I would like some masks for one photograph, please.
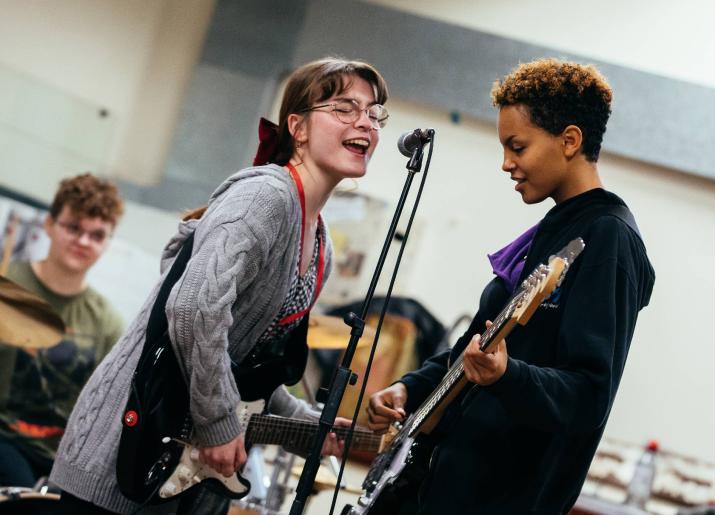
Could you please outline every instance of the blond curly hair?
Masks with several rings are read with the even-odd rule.
[[[612,90],[603,75],[592,65],[586,65],[554,59],[541,59],[519,65],[501,80],[496,81],[493,85],[491,95],[494,106],[501,107],[513,105],[524,105],[528,110],[532,123],[554,135],[560,134],[568,125],[576,125],[581,129],[583,136],[582,151],[588,160],[594,162],[598,160],[602,141],[608,119],[611,113]]]

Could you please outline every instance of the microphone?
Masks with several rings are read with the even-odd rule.
[[[419,148],[424,145],[432,139],[433,129],[416,129],[413,131],[406,132],[399,137],[397,144],[400,153],[407,157],[412,157],[413,153]]]

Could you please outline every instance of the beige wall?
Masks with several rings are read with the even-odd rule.
[[[715,461],[712,404],[715,387],[711,372],[715,356],[709,324],[714,306],[711,293],[715,284],[710,268],[715,259],[715,182],[644,164],[604,155],[599,166],[606,186],[621,195],[634,210],[658,277],[650,306],[642,312],[624,378],[605,434],[639,443],[655,437],[668,449]],[[411,291],[447,322],[463,310],[470,310],[490,274],[483,254],[498,248],[537,219],[551,205],[523,206],[511,190],[505,174],[499,171],[501,155],[494,128],[467,121],[458,127],[446,123],[446,115],[417,106],[391,102],[387,105],[396,115],[383,135],[383,140],[363,189],[396,200],[397,167],[401,163],[393,143],[402,130],[433,125],[438,131],[433,172],[421,215],[428,223],[411,279]],[[715,5],[707,0],[657,1],[605,1],[472,0],[366,0],[392,8],[669,77],[715,87],[715,38],[711,36]],[[614,91],[614,109],[618,109],[618,91]]]
[[[589,0],[442,0],[362,0],[367,2],[522,41],[666,76],[704,85],[715,86],[715,68],[709,64],[715,62],[715,40],[712,36],[712,22],[715,17],[715,3],[708,0],[683,0],[676,2],[665,0],[603,0],[596,2]]]
[[[165,159],[174,130],[185,88],[199,54],[215,0],[194,0],[187,2],[160,0],[0,0],[0,62],[98,106],[106,107],[116,120],[116,128],[104,171],[113,176],[128,179],[141,184],[153,184],[160,180]],[[47,170],[49,188],[38,188],[26,177],[7,178],[0,175],[2,182],[45,198],[53,191],[56,179],[75,170]]]
[[[623,197],[635,213],[658,277],[650,305],[642,311],[622,384],[605,434],[639,443],[657,437],[665,448],[715,461],[715,445],[712,440],[711,400],[715,389],[710,372],[715,355],[708,324],[712,315],[715,280],[709,269],[715,260],[715,183],[605,154],[601,158],[599,167],[606,187]],[[502,247],[534,223],[554,204],[550,200],[531,207],[522,203],[507,174],[500,170],[502,153],[494,126],[465,119],[459,126],[451,123],[445,113],[392,99],[387,103],[391,113],[390,124],[384,129],[367,177],[361,181],[359,190],[395,204],[403,185],[405,159],[394,148],[400,132],[417,127],[434,127],[436,131],[434,158],[419,213],[422,231],[413,253],[417,258],[402,281],[400,294],[416,297],[447,324],[460,314],[474,312],[483,286],[492,278],[486,254]]]
[[[141,183],[157,183],[187,79],[199,50],[215,0],[180,2],[169,0],[0,0],[0,61],[108,109],[118,117],[119,123],[109,162],[111,173]],[[665,447],[715,461],[710,408],[714,388],[709,373],[715,354],[708,328],[713,302],[710,293],[714,285],[708,266],[715,260],[715,184],[651,166],[603,155],[601,169],[606,185],[624,197],[636,213],[658,275],[651,306],[643,312],[621,389],[606,433],[635,441],[658,437]],[[401,280],[402,292],[419,298],[446,323],[475,309],[479,293],[490,276],[485,257],[539,219],[551,205],[523,206],[504,173],[499,171],[501,152],[493,126],[465,120],[459,125],[450,124],[446,113],[392,99],[388,105],[393,114],[366,178],[359,189],[395,204],[404,180],[404,160],[395,149],[395,140],[405,130],[427,126],[437,129],[433,166],[420,213],[422,232],[409,274]],[[605,0],[601,3],[529,0],[442,1],[412,0],[379,0],[383,4],[513,38],[715,87],[715,44],[710,27],[715,7],[708,1],[657,2]],[[121,234],[145,250],[156,253],[173,226],[174,217],[138,207],[130,209]],[[0,169],[0,182],[48,198],[55,186],[55,176],[6,177]]]

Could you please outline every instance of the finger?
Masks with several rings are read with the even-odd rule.
[[[247,454],[243,445],[241,445],[236,449],[236,453],[234,467],[234,471],[238,471],[243,467],[247,460]]]
[[[464,350],[464,362],[470,362],[474,366],[486,365],[489,361],[489,354],[482,351],[479,345],[479,341],[472,340],[468,347]]]
[[[321,453],[322,456],[329,455],[334,455],[336,452],[338,447],[337,442],[337,438],[336,434],[331,432],[327,436],[322,448]]]
[[[368,428],[372,431],[378,434],[382,434],[386,432],[390,425],[390,422],[386,421],[381,421],[372,419],[368,419]]]
[[[373,412],[368,412],[368,419],[369,423],[386,428],[396,420],[398,420],[398,418],[394,416],[389,416],[379,415]]]
[[[334,427],[349,427],[352,425],[352,421],[348,419],[341,417],[337,417],[335,420]]]
[[[232,476],[234,475],[235,471],[233,467],[233,463],[226,463],[221,466],[220,474],[227,478],[233,477]]]
[[[394,409],[383,404],[383,405],[372,406],[373,413],[378,416],[386,417],[393,420],[401,420],[404,416],[404,410],[401,406],[397,409]]]
[[[479,375],[477,370],[470,360],[463,360],[463,367],[466,378],[471,382],[477,383],[479,379]]]

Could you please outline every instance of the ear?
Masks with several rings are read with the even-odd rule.
[[[43,226],[45,230],[45,232],[49,235],[51,230],[54,226],[55,222],[51,214],[47,214],[44,220],[44,222]]]
[[[298,143],[304,143],[307,139],[307,133],[305,119],[304,115],[292,113],[287,118],[287,127],[294,141]]]
[[[577,155],[581,151],[583,140],[583,135],[581,129],[575,125],[568,125],[561,134],[564,156],[568,159],[570,159]]]

